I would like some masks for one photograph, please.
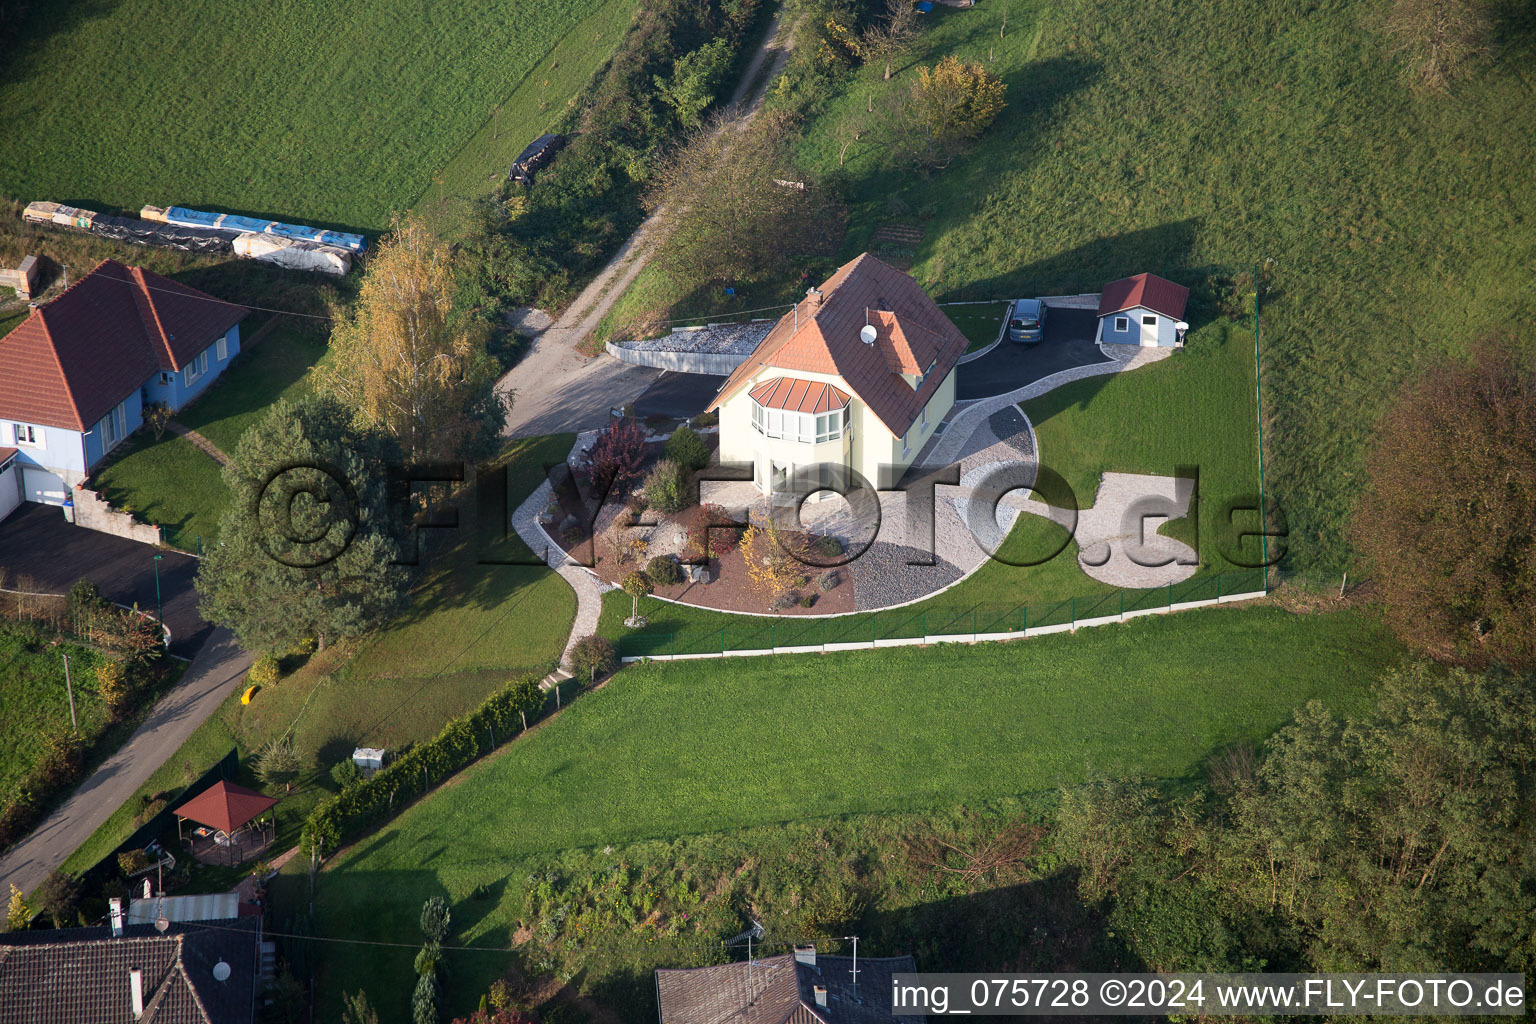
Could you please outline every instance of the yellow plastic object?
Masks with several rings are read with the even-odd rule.
[[[242,705],[249,705],[254,695],[260,687],[253,685],[246,689],[241,698]]]

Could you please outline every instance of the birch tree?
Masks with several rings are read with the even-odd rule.
[[[455,307],[457,286],[449,252],[417,219],[409,216],[395,220],[393,230],[369,262],[355,310],[338,322],[331,339],[332,361],[322,380],[323,388],[353,410],[360,423],[389,432],[412,459],[474,457],[485,453],[495,439],[509,402],[494,391],[498,368],[486,350],[487,328]]]

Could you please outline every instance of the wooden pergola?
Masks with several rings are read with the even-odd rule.
[[[220,780],[202,793],[177,808],[174,812],[178,820],[178,837],[184,840],[181,824],[188,819],[213,831],[216,843],[223,836],[223,843],[250,827],[251,823],[277,804],[277,800],[241,786]]]

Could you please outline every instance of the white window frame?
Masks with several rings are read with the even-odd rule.
[[[1141,319],[1141,325],[1145,327],[1158,327],[1158,317],[1153,314],[1144,314]]]
[[[101,433],[103,455],[122,441],[127,436],[126,421],[126,400],[117,406],[98,422],[96,429]]]
[[[847,411],[846,407],[822,413],[798,413],[761,406],[754,398],[752,402],[751,422],[754,429],[768,438],[780,439],[807,444],[818,444],[841,439],[847,426]]]
[[[908,438],[910,432],[908,429],[902,436],[902,457],[905,458],[910,454],[910,447]]]
[[[921,410],[920,415],[920,433],[925,433],[927,429],[928,425],[926,404]]]
[[[21,423],[13,423],[13,436],[17,446],[46,450],[46,430],[42,427]]]
[[[1114,333],[1125,333],[1129,331],[1130,324],[1130,320],[1128,316],[1116,316],[1114,319]]]
[[[202,378],[206,372],[208,360],[208,350],[206,349],[201,352],[183,368],[183,375],[184,385],[189,387]]]
[[[168,387],[172,385],[173,381],[173,374],[170,372],[162,371],[159,376],[161,386]]]
[[[225,361],[228,357],[228,343],[227,336],[222,336],[215,342],[215,347],[216,357],[219,362]]]

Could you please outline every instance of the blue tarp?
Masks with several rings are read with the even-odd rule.
[[[321,243],[358,252],[366,249],[366,238],[359,234],[331,231],[303,225],[296,225],[233,214],[222,214],[174,206],[166,211],[168,223],[211,230],[227,231],[232,235],[246,232],[263,233]]]

